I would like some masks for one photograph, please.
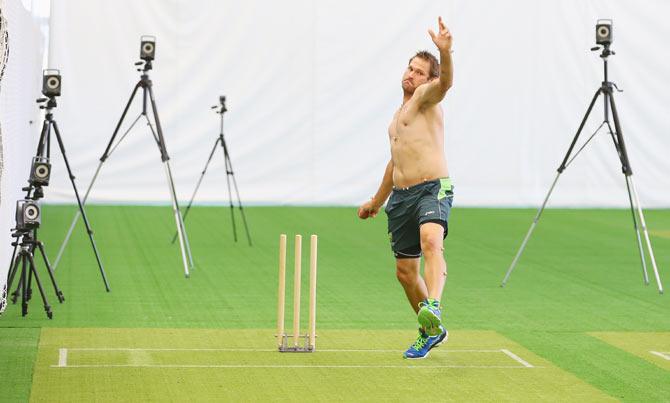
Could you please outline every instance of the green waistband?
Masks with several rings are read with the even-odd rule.
[[[439,179],[440,183],[440,189],[438,195],[438,200],[439,200],[446,197],[446,193],[451,191],[453,190],[453,186],[452,181],[450,177],[446,177],[448,178],[441,178]]]

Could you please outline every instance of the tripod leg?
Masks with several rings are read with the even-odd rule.
[[[38,143],[38,147],[36,153],[37,156],[44,156],[44,147],[46,146],[45,141],[48,130],[49,125],[47,120],[44,120],[43,125]]]
[[[230,154],[228,152],[228,146],[225,139],[223,138],[223,134],[221,134],[221,144],[223,147],[223,151],[224,157],[226,161],[226,180],[228,180],[228,174],[233,178],[233,185],[235,188],[235,193],[237,196],[237,204],[240,209],[240,214],[242,217],[242,223],[244,223],[244,229],[247,234],[247,241],[249,242],[249,246],[251,246],[251,235],[249,235],[249,227],[247,224],[247,218],[244,214],[244,210],[242,207],[242,201],[240,198],[240,192],[237,186],[237,182],[235,179],[235,173],[233,170],[233,162],[230,158]],[[235,231],[235,220],[233,220],[233,229],[235,232],[235,241],[237,241],[237,231]],[[228,182],[228,199],[231,199],[230,186],[230,182]],[[232,212],[233,204],[232,200],[230,200],[231,215],[232,217]],[[223,133],[223,127],[222,125],[221,133]]]
[[[647,248],[648,253],[651,261],[656,280],[659,293],[663,294],[663,287],[661,281],[652,247],[645,220],[644,216],[639,199],[639,198],[632,180],[632,175],[626,178],[628,178],[639,217]]]
[[[137,92],[141,85],[141,80],[135,86],[110,139],[100,159],[100,162],[94,176],[87,189],[83,202],[85,204],[92,187],[96,180],[103,162],[104,163],[111,153],[111,149],[115,139],[128,111]],[[56,269],[59,263],[65,248],[68,242],[72,232],[81,214],[78,210],[71,224],[67,234],[60,248],[53,267]],[[133,123],[123,136],[117,145],[121,142],[139,119],[140,115]],[[107,292],[109,288],[105,280]]]
[[[75,194],[79,209],[85,225],[99,269],[107,292],[109,292],[110,288],[106,276],[93,236],[93,232],[90,226],[81,200],[75,182],[75,178],[73,174],[67,158],[65,148],[56,122],[53,120],[53,125],[55,130],[56,136],[61,153]]]
[[[34,277],[38,287],[42,300],[43,300],[44,308],[48,318],[52,320],[52,312],[42,285],[38,275],[33,257],[31,254],[27,254],[26,256],[29,261],[29,269]]]
[[[640,220],[645,241],[657,283],[659,293],[663,293],[663,288],[658,271],[656,262],[649,236],[644,216],[636,189],[633,182],[632,175],[633,174],[626,149],[622,131],[613,95],[610,87],[610,92],[607,94],[609,99],[615,126],[620,159],[622,163],[623,170],[628,182],[630,183],[630,187]]]
[[[631,184],[628,176],[625,176],[626,184],[630,207],[631,212],[633,221],[634,229],[637,241],[637,244],[642,266],[643,278],[645,285],[649,284],[648,274],[646,265],[646,261],[642,244],[640,233],[640,229],[638,226],[636,214],[634,201],[632,195],[631,188]]]
[[[226,179],[229,198],[229,202],[231,217],[232,226],[234,238],[234,241],[237,242],[236,226],[234,214],[234,207],[233,203],[230,182],[230,176],[234,174],[231,165],[230,167],[230,162],[227,151],[227,148],[223,142],[225,164],[226,174]]]
[[[80,216],[81,216],[81,212],[78,209],[72,221],[65,238],[62,243],[59,249],[57,256],[53,265],[54,270],[56,269],[60,261],[62,256]],[[103,163],[101,160],[88,187],[83,200],[82,199],[82,203],[85,204],[92,187],[96,180]]]
[[[598,96],[602,93],[602,89],[600,87],[594,95],[575,135],[561,164],[558,169],[558,173],[547,194],[542,205],[538,210],[537,214],[526,235],[519,249],[502,282],[501,287],[505,286],[520,257],[524,250],[528,241],[536,226],[554,188],[558,179],[569,163],[570,156],[574,148],[588,118],[597,100]]]
[[[112,136],[101,158],[100,159],[102,163],[109,157],[111,147],[113,143],[124,120],[127,113],[138,90],[141,86],[142,81],[140,80],[135,86],[127,103],[117,124],[114,131]]]
[[[188,253],[188,258],[192,268],[193,263],[188,242],[188,240],[178,205],[171,172],[167,159],[164,163],[172,200],[173,211],[175,218],[182,257],[185,274],[186,278],[190,276],[186,253]]]
[[[594,95],[590,104],[584,116],[568,150],[558,170],[559,172],[563,172],[568,163],[568,161],[573,150],[587,120],[596,102],[598,97],[603,90],[599,88]]]
[[[20,269],[20,254],[16,256],[16,247],[15,245],[14,253],[12,257],[12,263],[8,277],[6,288],[8,295],[11,295],[11,299],[13,303],[16,303],[18,296],[20,287],[22,287],[20,281],[20,274],[19,277],[19,283],[16,288],[15,292],[10,294],[12,285],[16,274]]]
[[[151,85],[146,87],[145,96],[147,91],[149,95],[154,119],[156,127],[159,149],[161,153],[161,158],[164,163],[170,192],[172,200],[173,210],[174,214],[180,241],[180,245],[186,278],[190,276],[186,259],[186,254],[191,267],[193,267],[193,260],[187,235],[180,211],[172,175],[169,163],[169,159],[163,134]],[[149,126],[151,127],[150,121]]]
[[[22,292],[21,290],[22,312],[22,316],[26,316],[28,312],[28,306],[26,297],[27,291],[27,287],[26,282],[27,284],[26,273],[26,262],[25,251],[22,250],[20,253],[22,267],[21,272],[21,277],[20,279]]]
[[[59,288],[56,281],[52,268],[49,262],[42,242],[37,241],[37,245],[42,256],[48,274],[51,280],[56,295],[60,303],[64,302],[65,298],[62,292]]]
[[[7,283],[6,281],[7,289],[8,294],[13,280],[13,279],[15,275],[16,253],[18,245],[18,243],[14,245],[12,256],[10,262],[11,262],[7,276]]]
[[[110,149],[111,143],[108,146],[103,156],[100,160],[99,164],[91,181],[89,184],[82,200],[82,204],[85,205],[91,190],[98,177],[102,165],[111,154],[119,145],[138,121],[142,115],[139,115],[129,127],[119,140],[115,146]],[[53,265],[53,269],[56,269],[67,245],[78,220],[81,215],[80,211],[78,209],[72,221],[65,238],[61,245]],[[115,132],[111,139],[113,140],[117,133]]]
[[[562,172],[559,172],[556,176],[545,198],[543,203],[539,209],[519,249],[502,282],[501,287],[505,286],[520,257],[522,254],[530,237],[538,223],[542,213],[543,212],[557,182]]]
[[[27,273],[27,285],[26,300],[29,302],[32,298],[32,272],[29,266]],[[34,247],[31,246],[28,253],[25,255],[28,256],[35,252],[34,251]]]
[[[235,189],[236,194],[239,208],[245,229],[249,245],[250,246],[252,246],[252,243],[245,215],[241,201],[237,184],[234,175],[232,175],[233,184]],[[231,172],[232,170],[232,164],[231,166]]]
[[[188,213],[191,207],[197,192],[199,188],[213,156],[219,141],[220,141],[220,138],[217,138],[207,161],[199,179],[197,183],[191,198],[187,206],[183,215],[183,221],[186,221]],[[175,231],[174,237],[173,235],[172,243],[174,243],[178,235]]]

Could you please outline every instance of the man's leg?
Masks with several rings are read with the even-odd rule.
[[[420,233],[421,247],[424,257],[424,272],[425,284],[427,288],[428,298],[437,300],[441,300],[443,289],[446,281],[447,273],[447,266],[444,258],[443,251],[444,228],[441,224],[433,222],[428,222],[420,225]]]
[[[428,297],[428,294],[425,281],[420,275],[420,258],[396,258],[396,274],[399,281],[403,287],[407,297],[416,314],[418,313],[419,307],[419,303]]]
[[[446,331],[442,325],[441,318],[441,306],[440,301],[445,283],[446,279],[446,264],[443,254],[443,246],[444,228],[441,224],[433,222],[428,222],[420,225],[420,233],[421,245],[424,256],[424,277],[427,288],[428,298],[421,302],[418,314],[418,320],[423,329],[431,336],[446,336]],[[438,343],[442,342],[441,338]]]
[[[398,279],[405,291],[407,298],[415,312],[418,313],[419,307],[419,303],[427,298],[427,293],[426,284],[420,274],[420,258],[396,258],[396,274]],[[418,337],[408,349],[404,352],[403,357],[407,359],[419,359],[427,356],[433,344],[429,344],[432,340],[425,331],[424,329],[419,329],[419,333]]]
[[[410,303],[415,312],[419,315],[419,303],[426,300],[429,295],[425,280],[420,275],[420,258],[410,258],[400,259],[396,259],[397,276],[404,289]],[[434,329],[430,329],[433,334],[432,336],[428,333],[428,329],[423,324],[419,330],[419,334],[415,342],[404,352],[403,357],[407,359],[417,359],[426,357],[431,349],[446,340],[447,336],[447,331],[439,323]]]

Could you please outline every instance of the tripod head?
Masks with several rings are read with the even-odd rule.
[[[57,107],[56,97],[54,96],[50,96],[46,98],[40,98],[36,99],[36,103],[39,105],[39,109],[46,109],[48,113],[53,108]]]
[[[12,228],[11,231],[11,238],[15,238],[15,240],[11,242],[11,246],[19,246],[24,247],[28,246],[33,243],[33,230],[26,229]]]
[[[226,102],[226,97],[222,95],[222,96],[219,97],[219,101],[220,105],[215,105],[210,108],[212,109],[214,109],[221,108],[215,113],[223,115],[226,111],[227,113]]]
[[[601,50],[602,50],[600,57],[606,60],[609,56],[617,54],[612,50],[610,48],[610,44],[603,44],[605,45],[592,47],[590,50],[595,52]]]
[[[43,188],[41,185],[36,185],[31,183],[30,185],[22,188],[22,191],[28,192],[27,193],[26,199],[34,200],[37,201],[42,198],[44,197],[44,193]]]
[[[152,70],[152,61],[150,60],[144,60],[134,63],[135,66],[142,66],[142,67],[135,69],[139,72],[146,73],[151,70]]]

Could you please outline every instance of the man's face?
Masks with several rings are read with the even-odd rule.
[[[414,57],[410,62],[402,77],[402,87],[404,91],[411,94],[415,91],[417,87],[429,81],[430,62],[418,57]]]

